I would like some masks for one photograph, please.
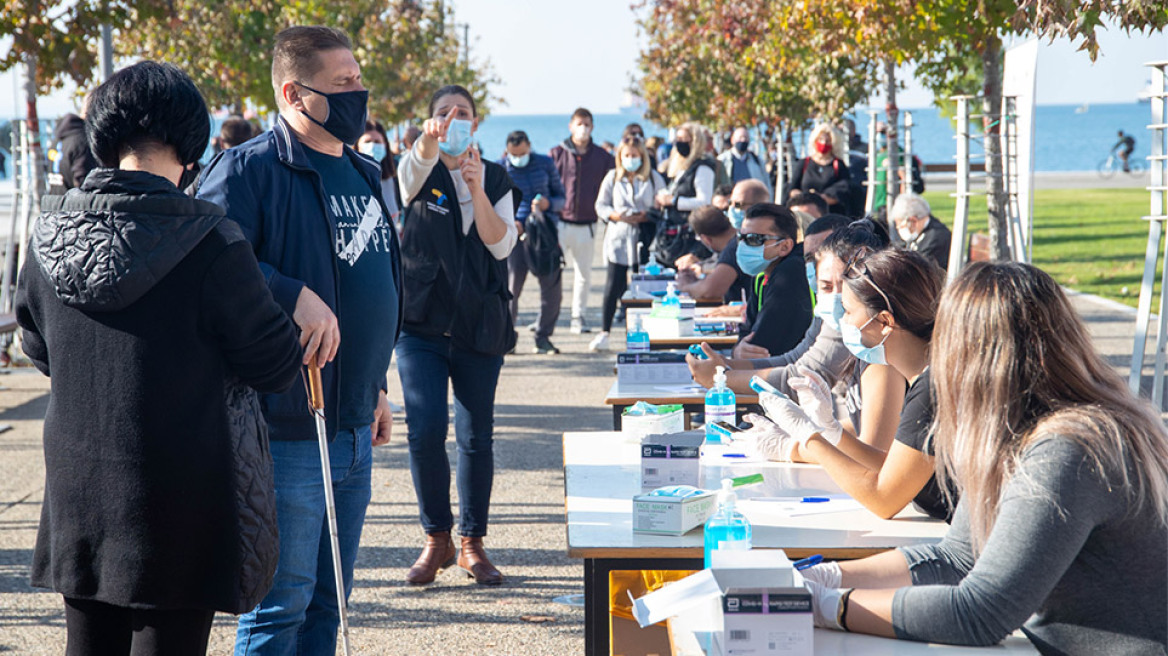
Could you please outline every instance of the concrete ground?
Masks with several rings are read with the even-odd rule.
[[[479,587],[456,570],[446,572],[431,586],[415,589],[404,582],[405,572],[416,556],[422,541],[405,448],[405,426],[399,413],[395,418],[393,443],[374,452],[373,495],[357,565],[355,589],[351,599],[352,639],[355,653],[420,655],[437,654],[578,654],[583,652],[583,609],[554,602],[557,597],[582,593],[582,563],[567,557],[564,520],[561,433],[570,430],[604,430],[610,428],[610,412],[601,402],[613,379],[613,356],[587,354],[588,335],[568,334],[566,307],[553,340],[564,352],[557,356],[531,356],[532,335],[521,327],[535,319],[539,288],[529,279],[530,289],[522,296],[518,354],[507,358],[499,383],[496,410],[496,472],[491,530],[486,543],[496,564],[509,578],[500,588]],[[32,369],[17,369],[0,376],[0,421],[13,427],[0,435],[0,652],[19,654],[62,654],[65,636],[60,596],[28,586],[28,571],[45,487],[40,438],[50,382]],[[1076,295],[1073,301],[1090,326],[1098,347],[1125,376],[1134,328],[1134,311],[1093,297]],[[229,654],[233,640],[234,618],[217,616],[209,653]],[[592,308],[598,308],[603,277],[598,248],[592,281]],[[389,371],[390,397],[401,404],[400,384],[396,371]],[[614,343],[623,344],[623,331],[616,331]],[[599,311],[589,314],[594,325],[599,323]]]

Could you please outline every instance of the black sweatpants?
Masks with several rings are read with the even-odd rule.
[[[628,274],[630,266],[607,262],[607,274],[604,291],[602,310],[602,330],[606,332],[611,330],[618,302],[628,288]]]
[[[160,610],[138,609],[116,606],[97,601],[65,598],[67,634],[66,656],[205,656],[214,612],[209,610]]]

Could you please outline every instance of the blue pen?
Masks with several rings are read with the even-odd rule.
[[[688,349],[690,353],[699,359],[708,359],[708,357],[702,349],[699,344],[691,344]]]
[[[721,455],[726,458],[748,458],[747,454],[739,453],[725,453]]]
[[[793,565],[795,569],[800,571],[808,569],[822,562],[824,556],[816,554],[807,558],[796,561]]]
[[[831,498],[823,497],[803,497],[801,500],[802,503],[816,503],[829,502]]]

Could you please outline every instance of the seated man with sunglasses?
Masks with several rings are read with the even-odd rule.
[[[812,302],[804,261],[802,243],[797,243],[798,227],[797,221],[790,209],[771,203],[761,203],[753,206],[747,211],[739,232],[736,259],[740,270],[752,278],[747,305],[747,321],[743,336],[733,354],[735,358],[760,357],[752,347],[765,349],[766,355],[783,354],[799,344],[812,319]]]
[[[679,268],[677,277],[678,289],[695,298],[723,298],[725,303],[744,300],[752,278],[743,274],[738,267],[736,259],[738,230],[745,216],[745,211],[756,204],[769,201],[769,193],[766,187],[757,180],[750,179],[738,183],[733,187],[730,197],[730,206],[726,213],[709,211],[714,207],[696,209],[689,218],[689,225],[701,243],[717,255],[713,266],[705,271],[706,276],[700,279],[695,271]],[[720,316],[738,315],[738,309],[729,310],[725,308],[713,311]]]

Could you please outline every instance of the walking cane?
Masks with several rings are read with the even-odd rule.
[[[315,417],[326,507],[330,535],[331,549],[340,622],[340,630],[344,655],[349,656],[350,652],[346,603],[341,562],[334,495],[331,478],[331,467],[328,444],[328,438],[324,410],[323,389],[320,368],[314,358],[309,367],[309,384],[310,406]]]

